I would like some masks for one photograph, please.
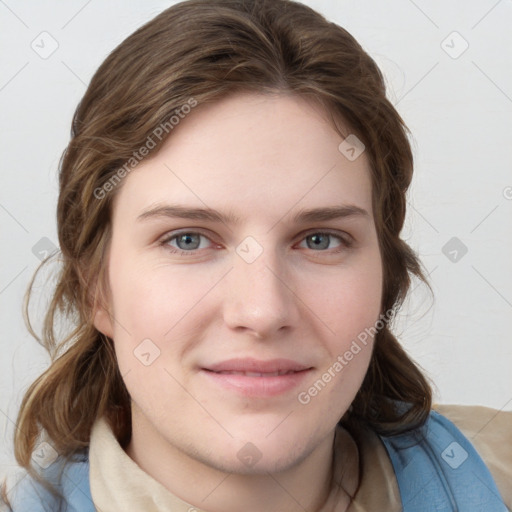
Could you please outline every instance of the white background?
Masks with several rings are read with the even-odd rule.
[[[409,198],[409,209],[403,236],[419,254],[429,273],[435,296],[433,302],[423,286],[417,287],[399,318],[401,341],[436,383],[436,402],[485,405],[499,409],[512,409],[512,167],[512,4],[511,0],[434,1],[414,0],[363,0],[356,1],[314,0],[305,2],[350,31],[377,62],[388,80],[389,96],[411,130],[416,161],[414,181]],[[55,217],[58,160],[68,141],[72,114],[95,70],[114,47],[137,28],[173,3],[168,1],[25,1],[0,1],[0,53],[1,162],[0,207],[2,262],[0,269],[1,338],[0,387],[0,471],[13,464],[12,439],[18,406],[25,389],[48,364],[44,352],[25,330],[21,313],[23,294],[39,260],[32,250],[44,237],[57,244]],[[468,248],[466,254],[453,263],[443,252],[444,245],[455,236]],[[57,50],[45,60],[30,47],[46,37],[45,49],[51,48],[49,36],[39,36],[45,30],[58,43]]]

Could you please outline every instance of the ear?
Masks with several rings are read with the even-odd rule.
[[[112,339],[114,331],[113,326],[113,317],[110,312],[110,293],[105,294],[105,275],[100,271],[99,275],[95,278],[93,280],[90,285],[89,298],[92,311],[92,318],[93,324],[97,330],[106,336]]]
[[[110,315],[108,311],[104,308],[98,305],[94,308],[93,317],[93,323],[97,330],[109,338],[113,339],[113,323]]]

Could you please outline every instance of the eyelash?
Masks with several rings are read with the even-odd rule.
[[[199,235],[207,239],[212,243],[215,244],[207,235],[200,231],[182,230],[182,231],[170,233],[159,242],[160,245],[173,254],[176,254],[184,256],[192,256],[197,255],[197,252],[205,249],[194,249],[186,251],[169,245],[169,242],[176,239],[180,236],[185,235]],[[340,242],[340,247],[336,248],[336,250],[322,250],[316,251],[309,249],[314,252],[318,252],[320,254],[336,254],[351,248],[353,245],[353,241],[348,236],[344,237],[337,233],[327,230],[321,230],[319,231],[311,231],[307,233],[301,238],[301,242],[309,237],[316,235],[326,235],[338,239]]]

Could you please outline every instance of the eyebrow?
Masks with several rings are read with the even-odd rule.
[[[172,205],[156,205],[142,212],[137,218],[138,221],[143,221],[155,218],[177,218],[193,220],[200,220],[228,224],[237,224],[241,221],[239,217],[231,213],[225,214],[210,208],[193,208],[180,205]],[[340,205],[336,206],[323,207],[299,210],[292,218],[292,223],[297,224],[311,222],[326,221],[350,217],[363,217],[370,218],[368,211],[355,205]]]

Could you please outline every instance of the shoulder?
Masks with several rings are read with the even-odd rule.
[[[444,405],[436,405],[433,409],[455,424],[460,431],[467,437],[487,466],[493,477],[506,505],[512,509],[512,411],[501,411],[496,409],[480,406]]]
[[[8,490],[7,494],[12,512],[95,512],[90,493],[89,480],[89,464],[86,454],[78,460],[70,461],[65,461],[58,459],[49,466],[39,471],[39,475],[48,487],[25,471],[18,476],[12,486]],[[60,493],[61,497],[52,492],[50,488]]]
[[[387,450],[395,472],[403,505],[405,511],[441,510],[484,510],[503,511],[512,504],[508,495],[512,470],[510,459],[502,461],[502,470],[496,479],[488,466],[489,458],[479,453],[471,440],[471,430],[466,427],[466,434],[454,423],[472,415],[470,411],[464,411],[455,405],[456,409],[437,408],[432,410],[425,424],[411,431],[392,436],[381,436],[382,441]],[[497,453],[498,445],[505,440],[500,433],[499,440],[481,441],[480,446],[492,446],[491,452]],[[510,420],[505,418],[504,423],[508,425],[506,432],[510,430]],[[487,411],[487,421],[492,417],[492,413]],[[448,416],[457,417],[455,421],[451,420]],[[477,430],[475,422],[472,429]]]

